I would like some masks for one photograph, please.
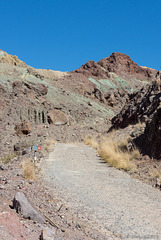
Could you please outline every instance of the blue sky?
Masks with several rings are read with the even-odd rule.
[[[0,49],[17,56],[28,64],[34,67],[65,71],[70,71],[76,69],[89,60],[97,61],[108,56],[113,52],[122,52],[128,55],[140,65],[154,68],[160,71],[161,67],[161,0],[100,0],[22,0],[0,0]]]

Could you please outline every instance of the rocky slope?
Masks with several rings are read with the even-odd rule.
[[[78,69],[72,72],[82,74],[86,76],[89,80],[95,84],[95,88],[93,92],[93,95],[100,100],[104,102],[109,106],[121,108],[123,104],[125,104],[128,98],[128,94],[136,91],[143,86],[152,81],[157,72],[156,70],[145,67],[141,67],[131,60],[130,57],[125,54],[116,52],[118,53],[113,53],[108,57],[99,61],[100,62],[89,61]]]
[[[160,147],[161,141],[161,112],[161,76],[160,72],[158,72],[154,81],[150,84],[143,88],[139,91],[133,94],[129,95],[129,100],[127,104],[123,108],[119,114],[115,116],[112,120],[112,125],[111,129],[115,128],[116,129],[120,128],[124,128],[131,124],[135,124],[139,122],[146,122],[146,127],[143,135],[135,139],[135,144],[141,149],[142,153],[146,154],[154,158],[161,159],[161,151]]]
[[[100,133],[106,130],[111,118],[119,111],[128,98],[130,93],[141,87],[151,80],[156,71],[140,67],[124,54],[118,53],[114,53],[109,57],[91,65],[91,62],[86,64],[79,70],[72,72],[60,72],[51,70],[35,69],[28,66],[16,57],[8,54],[0,50],[0,92],[1,96],[0,103],[0,135],[1,149],[0,156],[13,151],[16,143],[25,141],[27,145],[34,142],[38,144],[48,137],[53,137],[61,141],[70,141],[81,140],[87,133]],[[64,113],[69,120],[63,125],[60,117],[51,125],[52,120],[48,121],[49,115],[54,109]],[[27,120],[32,126],[32,132],[25,134],[17,134],[15,126]],[[96,76],[93,72],[99,68],[101,73]],[[19,132],[25,132],[25,130]]]
[[[148,154],[152,157],[160,158],[160,127],[160,76],[156,70],[140,67],[130,59],[127,55],[120,53],[114,53],[109,57],[102,60],[97,63],[90,61],[84,65],[79,69],[72,72],[60,72],[51,70],[37,69],[30,67],[16,57],[8,54],[1,50],[0,53],[0,146],[0,169],[1,173],[0,180],[0,185],[1,193],[0,198],[1,212],[5,211],[10,212],[6,215],[16,218],[17,225],[13,227],[13,221],[11,217],[4,223],[2,219],[7,216],[3,213],[0,214],[1,219],[1,223],[4,228],[0,229],[0,233],[3,237],[11,240],[16,232],[8,232],[8,226],[12,225],[13,230],[17,228],[23,228],[23,237],[19,235],[20,239],[26,239],[38,239],[43,228],[51,225],[50,219],[60,226],[55,236],[65,239],[104,239],[101,229],[95,231],[93,224],[89,226],[89,219],[85,220],[79,218],[75,210],[72,214],[64,204],[62,208],[61,201],[57,202],[56,189],[53,196],[48,186],[44,186],[40,178],[36,182],[24,179],[20,165],[23,161],[34,158],[34,151],[30,150],[33,145],[41,145],[41,151],[36,155],[43,160],[49,151],[54,139],[58,142],[67,142],[82,141],[87,134],[100,136],[107,131],[111,124],[110,121],[113,117],[112,123],[114,128],[122,128],[130,124],[134,124],[139,121],[150,120],[147,124],[144,134],[135,140],[142,150],[143,154]],[[42,210],[49,218],[44,227],[43,226],[30,220],[24,220],[19,223],[19,219],[15,214],[15,210],[10,209],[12,199],[17,191],[21,191],[33,202],[36,207]],[[113,118],[122,108],[127,101],[128,104],[123,109],[120,114]],[[154,83],[150,84],[155,76],[156,74],[158,79]],[[150,159],[148,165],[158,164]],[[144,162],[148,163],[146,156]],[[38,171],[38,165],[36,165],[36,171]],[[144,149],[145,145],[150,147]]]

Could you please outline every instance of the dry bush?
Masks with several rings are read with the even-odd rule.
[[[47,139],[44,143],[44,150],[48,152],[48,153],[53,149],[55,144],[56,144],[56,140],[52,139]]]
[[[28,180],[34,180],[36,179],[35,172],[35,168],[34,163],[29,159],[25,159],[27,160],[24,160],[21,164],[23,172],[24,179],[25,178]]]
[[[5,155],[1,158],[0,157],[0,162],[4,164],[8,164],[12,159],[16,157],[16,154],[13,152],[11,152]]]
[[[116,141],[110,140],[106,140],[106,141],[100,144],[100,148],[99,153],[103,160],[110,164],[112,166],[119,169],[129,170],[135,167],[134,162],[133,164],[130,160],[130,155],[128,151],[122,151],[119,146],[119,145]]]
[[[95,137],[90,136],[86,136],[84,139],[84,142],[85,144],[90,146],[97,150],[99,149],[99,144],[95,138]]]
[[[135,147],[133,147],[132,151],[129,152],[130,156],[130,160],[136,159],[140,157],[141,157],[141,155],[139,149]]]

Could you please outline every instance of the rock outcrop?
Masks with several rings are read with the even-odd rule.
[[[139,122],[144,122],[151,121],[161,102],[161,94],[160,90],[161,82],[158,84],[159,83],[155,81],[151,84],[146,86],[139,91],[130,95],[129,94],[129,99],[127,104],[125,105],[119,114],[115,116],[112,120],[112,127],[117,129],[118,128],[124,128],[128,126],[130,124],[135,124]]]
[[[19,60],[17,56],[10,55],[5,52],[1,50],[0,51],[0,63],[8,63],[15,66],[26,67],[28,66],[23,61]]]
[[[152,119],[151,122],[146,124],[146,128],[145,129],[144,134],[134,140],[135,143],[140,149],[142,153],[148,155],[152,158],[161,159],[161,105],[157,110]]]
[[[146,86],[136,93],[134,93],[129,96],[129,100],[127,104],[123,108],[119,114],[115,116],[112,120],[112,125],[111,129],[124,128],[131,124],[135,124],[141,122],[146,122],[146,127],[144,133],[140,136],[135,139],[134,138],[134,142],[141,151],[144,154],[157,159],[161,159],[161,116],[161,80],[160,73],[158,72],[155,79],[152,84]]]
[[[110,77],[110,73],[115,73],[119,75],[130,75],[134,76],[143,80],[152,80],[152,79],[156,73],[156,70],[144,67],[138,66],[133,60],[132,62],[131,58],[127,55],[123,53],[115,52],[108,57],[103,59],[98,62],[93,61],[89,61],[78,69],[73,72],[82,73],[88,77],[104,78],[108,78]]]

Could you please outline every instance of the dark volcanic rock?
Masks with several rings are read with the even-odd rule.
[[[135,139],[134,138],[134,142],[141,151],[144,154],[154,158],[160,159],[161,157],[161,114],[161,80],[160,73],[157,73],[156,78],[152,84],[142,88],[139,92],[131,94],[128,102],[123,108],[119,114],[115,116],[112,120],[112,126],[110,130],[114,128],[116,129],[120,128],[124,128],[131,124],[135,124],[139,122],[146,122],[146,127],[144,132],[145,133]]]
[[[160,81],[160,85],[157,84],[159,83],[155,81],[150,85],[148,85],[140,90],[139,92],[131,94],[129,97],[129,101],[128,102],[123,108],[119,114],[115,116],[112,120],[112,127],[115,128],[124,128],[128,126],[130,124],[135,124],[139,122],[150,121],[159,106],[161,102],[161,96],[160,87],[161,83]]]
[[[140,149],[143,154],[148,155],[151,157],[158,159],[161,159],[161,106],[154,115],[151,122],[149,123],[147,123],[144,134],[139,137],[136,140],[135,138],[135,143]]]

